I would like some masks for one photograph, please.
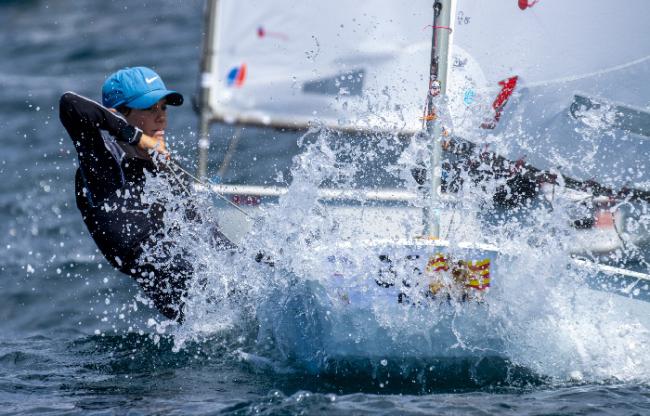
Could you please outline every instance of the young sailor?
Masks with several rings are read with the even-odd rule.
[[[76,202],[85,223],[98,248],[113,266],[136,279],[161,313],[168,318],[183,321],[182,304],[188,281],[192,273],[192,266],[175,250],[163,249],[164,253],[176,252],[172,255],[159,254],[157,259],[150,254],[143,255],[164,233],[163,215],[166,207],[159,203],[148,204],[141,198],[146,180],[146,174],[156,176],[166,169],[164,159],[170,158],[165,143],[165,132],[167,125],[167,105],[180,106],[184,97],[176,91],[168,90],[158,74],[145,66],[121,69],[107,78],[102,89],[102,105],[72,92],[64,93],[60,100],[60,120],[70,136],[78,153],[79,165],[75,177]]]

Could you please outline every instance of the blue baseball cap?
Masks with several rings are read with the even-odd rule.
[[[151,107],[163,98],[167,98],[167,104],[175,106],[180,106],[184,100],[182,95],[178,92],[166,89],[161,77],[151,69],[146,67],[137,67],[129,68],[127,67],[116,72],[109,76],[104,83],[102,89],[102,102],[105,107],[112,108],[123,106],[134,109],[146,109]]]

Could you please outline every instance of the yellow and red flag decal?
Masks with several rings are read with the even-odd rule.
[[[471,261],[467,262],[467,266],[470,273],[469,274],[470,276],[469,281],[466,286],[474,288],[480,290],[484,290],[490,286],[490,259],[485,259],[477,261]]]
[[[479,290],[483,290],[490,287],[490,259],[486,258],[481,260],[469,261],[451,261],[440,252],[429,258],[425,270],[426,274],[431,274],[441,272],[447,272],[451,270],[452,274],[463,277],[462,280],[465,287]]]

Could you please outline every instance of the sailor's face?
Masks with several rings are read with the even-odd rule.
[[[139,128],[147,135],[155,138],[164,140],[165,132],[167,125],[167,113],[166,115],[167,105],[165,99],[162,99],[153,106],[145,110],[132,109],[126,117],[128,123]]]

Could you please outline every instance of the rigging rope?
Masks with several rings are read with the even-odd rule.
[[[179,164],[171,159],[166,162],[169,163],[180,171],[184,174],[198,183],[233,207],[239,211],[245,216],[250,219],[254,219],[254,217],[248,213],[228,198],[221,193],[211,187],[216,185],[207,178],[207,183],[196,177],[196,176],[189,172]],[[186,193],[190,196],[191,194],[187,189],[181,182],[181,185]],[[180,180],[177,176],[172,169],[172,172],[176,179],[180,184]]]

